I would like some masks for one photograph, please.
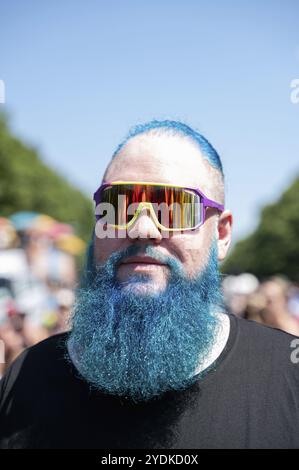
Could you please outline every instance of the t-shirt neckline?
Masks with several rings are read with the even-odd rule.
[[[228,338],[226,344],[221,352],[217,358],[206,368],[198,373],[194,377],[195,382],[202,384],[208,381],[213,378],[216,371],[225,364],[227,357],[231,351],[233,347],[236,340],[238,328],[237,320],[236,316],[230,313],[227,313],[230,323],[230,329]]]

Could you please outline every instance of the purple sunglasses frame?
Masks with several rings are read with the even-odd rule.
[[[159,183],[140,181],[117,181],[113,182],[103,182],[101,186],[97,189],[93,196],[96,208],[101,201],[100,194],[106,187],[116,185],[132,185],[136,184],[144,185],[161,186],[177,188],[183,189],[191,191],[195,193],[200,197],[201,201],[201,208],[202,212],[201,216],[201,222],[194,227],[190,228],[171,229],[163,228],[166,230],[176,230],[180,231],[189,230],[194,230],[198,228],[205,223],[206,215],[206,209],[208,207],[217,209],[220,213],[224,211],[224,205],[218,203],[206,197],[202,191],[197,188],[193,187],[188,187],[166,183]],[[100,217],[96,215],[96,219],[97,221]]]

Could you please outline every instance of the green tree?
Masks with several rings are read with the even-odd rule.
[[[237,274],[245,271],[250,272],[261,278],[277,274],[284,274],[291,280],[299,282],[299,177],[297,177],[290,187],[285,191],[277,202],[267,206],[262,210],[260,222],[255,232],[245,239],[237,243],[231,254],[222,266],[222,272],[230,274]]]
[[[62,222],[71,224],[78,235],[87,241],[90,237],[94,220],[92,201],[63,177],[43,162],[36,149],[30,147],[12,134],[7,123],[7,117],[1,113],[0,119],[0,216],[8,217],[17,211],[32,211],[46,214]]]

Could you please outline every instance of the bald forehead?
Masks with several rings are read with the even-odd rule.
[[[149,134],[145,134],[139,135],[129,140],[119,153],[114,158],[108,167],[104,178],[106,181],[129,180],[149,181],[197,187],[205,191],[208,197],[212,195],[213,189],[213,169],[207,160],[203,158],[202,154],[198,146],[190,139],[184,136],[162,135]]]

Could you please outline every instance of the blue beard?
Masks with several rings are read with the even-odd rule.
[[[75,364],[85,380],[97,390],[114,395],[122,396],[137,402],[147,401],[170,390],[184,390],[197,380],[196,369],[202,365],[214,345],[220,319],[214,313],[224,310],[217,256],[217,247],[215,239],[211,246],[207,265],[196,279],[186,278],[181,262],[169,257],[162,259],[168,266],[170,272],[166,289],[162,292],[140,294],[135,283],[151,282],[147,275],[141,274],[134,275],[125,283],[118,282],[116,278],[117,264],[126,257],[141,253],[151,256],[156,259],[161,260],[161,255],[150,245],[139,247],[133,245],[121,252],[113,253],[104,265],[100,266],[96,270],[88,268],[84,282],[78,291],[72,317],[72,329],[68,338],[69,348],[76,358]]]

